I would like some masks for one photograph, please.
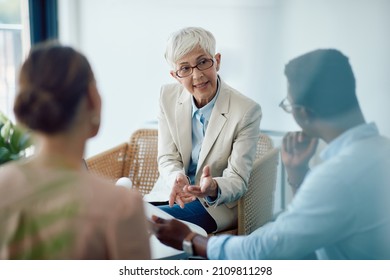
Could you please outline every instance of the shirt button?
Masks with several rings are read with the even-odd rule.
[[[205,202],[204,201],[204,206],[207,208],[210,206]]]

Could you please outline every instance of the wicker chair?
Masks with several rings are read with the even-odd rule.
[[[272,220],[273,216],[273,210],[274,194],[276,183],[277,168],[279,157],[279,149],[273,148],[264,155],[256,159],[250,177],[248,185],[248,189],[244,196],[239,200],[238,207],[238,235],[245,235],[249,234],[259,227]]]
[[[133,187],[137,188],[143,195],[149,193],[153,187],[159,176],[157,164],[157,151],[158,131],[155,129],[139,129],[132,134],[128,143],[123,143],[113,148],[87,159],[86,163],[89,170],[94,173],[107,178],[114,182],[116,182],[119,178],[124,177],[130,178],[133,184]]]
[[[123,177],[123,169],[124,162],[128,148],[128,143],[123,143],[108,150],[91,157],[85,160],[88,170],[93,173],[101,176],[105,177],[115,183],[119,178]]]
[[[257,146],[255,160],[248,184],[248,190],[238,202],[238,227],[210,234],[211,235],[232,234],[247,235],[273,218],[273,209],[274,193],[276,185],[277,166],[279,157],[278,149],[274,148],[272,139],[268,135],[261,133]]]
[[[258,159],[262,157],[271,150],[273,149],[273,142],[271,138],[268,135],[261,133],[257,145],[255,160]]]
[[[115,183],[120,177],[127,177],[131,179],[133,186],[138,189],[143,195],[149,193],[157,180],[159,175],[157,161],[158,131],[155,129],[139,129],[132,134],[128,143],[123,143],[111,149],[101,153],[86,160],[87,167],[90,171],[106,177]],[[275,189],[278,158],[278,150],[273,148],[272,140],[265,134],[261,134],[260,138],[257,145],[256,158],[252,172],[249,181],[247,193],[239,200],[238,207],[238,228],[233,229],[216,233],[214,234],[248,234],[268,221],[272,219],[273,207],[273,194]]]
[[[135,131],[130,138],[126,159],[124,163],[123,177],[127,177],[131,179],[134,188],[135,187],[144,195],[151,191],[159,176],[157,160],[158,138],[158,129],[140,129]]]

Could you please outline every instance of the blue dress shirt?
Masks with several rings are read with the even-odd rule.
[[[299,259],[314,251],[319,259],[390,259],[390,139],[380,136],[375,124],[363,124],[347,131],[331,142],[321,154],[324,162],[313,169],[306,177],[299,190],[286,211],[279,216],[275,221],[267,224],[246,237],[242,236],[227,236],[211,237],[208,243],[207,254],[209,259]]]
[[[217,84],[217,89],[216,94],[212,100],[202,108],[198,108],[195,104],[193,97],[192,100],[192,150],[189,168],[187,173],[191,181],[190,184],[195,184],[195,178],[198,161],[203,141],[207,128],[211,115],[213,109],[216,101],[218,97],[220,88],[220,79],[218,75]]]

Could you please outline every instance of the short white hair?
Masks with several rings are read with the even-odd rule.
[[[183,57],[197,47],[199,47],[208,53],[213,57],[216,51],[216,42],[214,37],[212,33],[200,27],[187,27],[173,33],[168,39],[167,46],[165,54],[165,58],[174,70],[177,61]]]

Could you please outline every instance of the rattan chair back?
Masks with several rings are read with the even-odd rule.
[[[238,235],[247,235],[266,223],[273,219],[274,193],[276,185],[277,169],[279,158],[279,149],[275,148],[271,148],[265,155],[256,159],[251,173],[248,185],[248,189],[244,196],[239,200],[238,207]]]
[[[123,176],[123,171],[124,163],[128,147],[128,143],[123,143],[110,149],[89,158],[85,160],[86,165],[88,170],[92,173],[102,176],[114,182]]]
[[[158,129],[139,129],[132,134],[128,143],[123,143],[106,151],[87,159],[86,164],[89,171],[109,179],[114,182],[123,177],[127,177],[131,179],[133,186],[139,190],[143,195],[149,193],[153,187],[159,176],[157,160],[158,138]],[[265,134],[261,134],[260,138],[257,145],[256,157],[253,169],[251,173],[248,185],[248,190],[238,203],[238,228],[229,232],[235,234],[248,234],[272,219],[273,215],[273,201],[276,182],[277,166],[279,158],[278,148],[274,150],[272,140]]]
[[[267,134],[261,133],[257,145],[255,160],[260,158],[262,157],[271,150],[272,150],[273,146],[273,142],[272,140]]]
[[[255,160],[248,184],[248,190],[238,202],[238,226],[239,227],[211,234],[209,235],[232,234],[248,234],[258,227],[262,225],[267,221],[272,220],[273,210],[274,190],[276,185],[277,163],[274,163],[274,158],[278,159],[278,150],[273,148],[273,141],[267,134],[261,133],[257,144]]]
[[[159,176],[157,161],[158,143],[158,129],[138,129],[131,136],[129,142],[126,159],[124,163],[124,171],[123,176],[131,179],[134,188],[136,188],[144,195],[150,192]]]

